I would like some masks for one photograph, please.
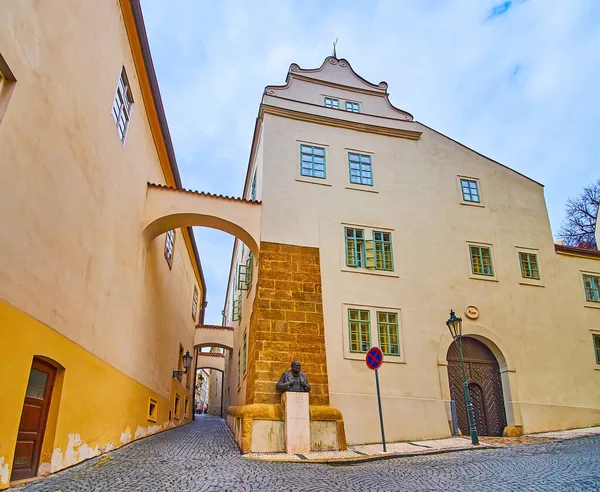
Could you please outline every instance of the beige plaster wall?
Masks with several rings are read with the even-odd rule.
[[[562,416],[566,408],[577,414],[578,425],[600,424],[599,371],[595,371],[590,329],[600,326],[600,310],[584,307],[580,268],[599,270],[599,261],[559,257],[554,250],[542,186],[420,124],[406,122],[401,124],[423,133],[419,141],[403,139],[298,121],[268,114],[264,118],[264,167],[261,241],[320,247],[329,384],[331,404],[343,411],[349,443],[379,441],[374,375],[365,365],[363,356],[352,357],[347,348],[346,304],[399,311],[401,323],[401,356],[385,363],[380,371],[386,432],[390,440],[449,436],[447,402],[449,395],[445,358],[446,321],[451,307],[465,319],[464,330],[496,346],[505,384],[508,424],[522,424],[526,431],[568,427]],[[394,271],[386,275],[364,270],[359,272],[345,267],[343,223],[393,231]],[[304,181],[298,174],[300,141],[327,148],[327,180],[319,183]],[[491,244],[496,275],[489,280],[471,278],[467,241]],[[350,186],[347,150],[373,154],[374,187]],[[530,248],[538,252],[542,281],[525,283],[518,267],[518,248]],[[458,184],[458,175],[479,179],[483,206],[462,205]],[[468,305],[476,305],[481,315],[472,322],[462,313]],[[302,106],[305,112],[324,115],[325,109],[294,103]],[[267,104],[277,104],[277,96],[265,96]],[[320,94],[324,87],[316,84],[312,90]],[[328,110],[333,118],[342,111]]]
[[[170,371],[177,368],[180,342],[187,351],[193,344],[192,293],[196,282],[180,231],[178,231],[172,270],[163,257],[164,235],[157,237],[145,252],[140,237],[147,182],[165,183],[146,116],[118,1],[57,3],[12,0],[0,3],[0,17],[5,20],[0,30],[0,48],[17,81],[0,127],[1,169],[4,187],[0,200],[0,220],[6,233],[0,236],[0,297],[56,330],[127,375],[168,398],[171,382]],[[126,70],[133,92],[134,106],[125,145],[120,141],[110,112],[122,65]]]
[[[250,254],[250,248],[237,238],[234,241],[232,260],[229,275],[229,287],[226,293],[224,308],[224,319],[225,325],[234,327],[233,342],[233,350],[229,359],[229,351],[226,352],[225,363],[226,368],[223,378],[225,386],[224,395],[224,410],[230,405],[243,405],[246,401],[246,381],[248,370],[243,371],[243,337],[246,332],[249,340],[249,332],[250,318],[256,293],[256,281],[258,277],[258,264],[256,255],[254,254],[252,284],[248,291],[241,291],[242,305],[241,320],[233,321],[232,305],[233,300],[237,299],[240,292],[234,284],[239,264],[245,264]],[[257,176],[256,193],[256,200],[261,200],[263,192],[263,141],[262,124],[258,121],[256,151],[253,160],[250,164],[250,171],[248,175],[249,182],[244,198],[250,199],[250,184],[255,171]],[[237,356],[239,350],[241,354],[240,384],[238,386],[237,369],[238,365]]]

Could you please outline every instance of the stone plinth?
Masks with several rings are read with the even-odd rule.
[[[311,448],[310,431],[309,402],[309,393],[305,392],[285,392],[282,396],[282,402],[284,409],[284,431],[285,449],[286,453],[303,453],[310,452]]]

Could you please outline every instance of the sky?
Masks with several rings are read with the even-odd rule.
[[[153,59],[184,188],[236,196],[242,194],[254,126],[264,86],[284,83],[291,62],[306,68],[317,68],[332,51],[332,42],[338,38],[337,57],[347,59],[358,74],[374,83],[386,80],[392,104],[413,114],[415,119],[545,185],[545,195],[553,233],[559,232],[567,199],[578,195],[582,187],[600,178],[600,0],[391,0],[263,0],[141,0]],[[194,228],[209,293],[205,323],[220,324],[234,237],[208,228]]]

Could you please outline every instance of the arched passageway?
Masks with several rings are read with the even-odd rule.
[[[209,325],[197,325],[196,327],[194,343],[194,347],[199,349],[205,347],[216,347],[228,350],[233,350],[233,338],[234,328],[229,326]]]
[[[172,188],[166,186],[149,183],[146,197],[142,237],[147,244],[161,234],[173,229],[191,226],[202,226],[224,231],[235,236],[248,246],[255,256],[259,255],[261,204],[259,201],[242,199]]]
[[[463,337],[462,342],[464,363],[477,430],[479,435],[488,436],[501,436],[507,423],[500,370],[498,361],[490,349],[483,343],[475,338]],[[456,401],[456,405],[458,425],[463,435],[469,435],[469,427],[464,396],[462,375],[460,366],[459,349],[457,343],[453,342],[447,351],[448,374],[451,398]]]

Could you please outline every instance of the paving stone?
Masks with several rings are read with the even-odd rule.
[[[223,420],[209,415],[203,415],[190,424],[140,440],[47,478],[31,482],[14,490],[51,492],[124,491],[162,492],[203,491],[209,492],[234,491],[386,491],[538,491],[559,490],[580,491],[600,490],[600,435],[576,439],[435,455],[392,459],[344,466],[336,465],[296,463],[276,463],[243,458]]]

